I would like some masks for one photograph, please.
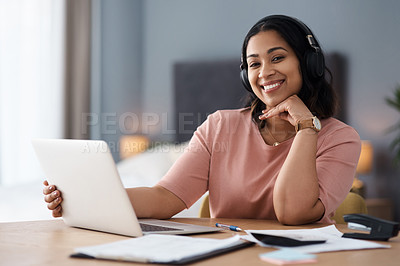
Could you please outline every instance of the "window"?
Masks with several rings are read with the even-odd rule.
[[[0,185],[8,186],[21,184],[44,178],[31,144],[31,138],[61,138],[63,134],[63,90],[64,76],[63,72],[64,64],[64,1],[44,0],[0,0]]]

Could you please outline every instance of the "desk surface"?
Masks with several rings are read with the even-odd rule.
[[[0,223],[0,265],[82,265],[128,265],[127,263],[95,260],[68,258],[75,247],[100,244],[126,239],[127,237],[65,226],[62,220],[57,219],[49,221],[41,221],[6,223]],[[391,249],[378,249],[321,253],[317,254],[317,265],[399,265],[400,259],[400,236],[383,243],[392,245]],[[259,254],[275,250],[276,249],[254,246],[191,264],[195,265],[271,265],[258,259]],[[324,226],[317,224],[301,226],[283,226],[275,221],[231,219],[212,219],[180,218],[171,220],[182,222],[212,226],[217,222],[237,225],[244,229],[297,229],[314,228]],[[197,235],[194,237],[228,238],[235,232],[227,231],[217,233]],[[343,232],[348,231],[345,225],[337,225],[338,229]]]

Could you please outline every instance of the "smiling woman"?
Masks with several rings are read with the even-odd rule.
[[[324,56],[310,30],[293,18],[280,15],[266,17],[255,24],[245,37],[243,45],[241,78],[250,95],[250,102],[243,108],[217,111],[209,116],[197,129],[184,152],[159,182],[152,187],[142,187],[128,188],[127,192],[138,217],[169,218],[182,210],[191,206],[205,193],[209,192],[211,217],[266,219],[277,220],[283,224],[302,224],[316,222],[331,222],[335,210],[347,195],[352,183],[360,151],[360,138],[353,128],[333,118],[335,104],[333,90],[325,76]],[[46,204],[55,218],[62,216],[62,193],[57,188],[57,184],[45,184],[44,191]],[[227,87],[225,93],[229,93],[231,88]],[[216,70],[221,76],[223,71]]]

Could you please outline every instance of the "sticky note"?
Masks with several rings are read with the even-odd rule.
[[[293,250],[289,248],[284,248],[286,249],[280,249],[276,251],[260,254],[259,256],[261,260],[269,262],[275,264],[279,265],[292,264],[309,263],[316,262],[316,256],[312,254],[305,253]]]

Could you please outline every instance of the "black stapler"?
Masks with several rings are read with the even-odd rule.
[[[386,220],[364,214],[349,214],[343,216],[345,222],[363,225],[367,228],[370,233],[347,233],[343,234],[343,237],[350,238],[364,239],[371,240],[384,241],[388,241],[389,238],[397,236],[399,231],[399,223]]]

